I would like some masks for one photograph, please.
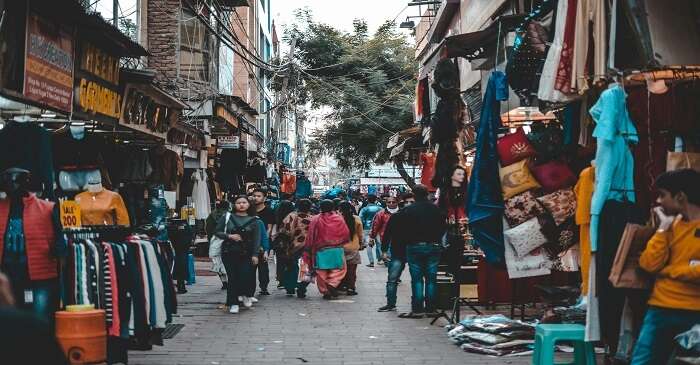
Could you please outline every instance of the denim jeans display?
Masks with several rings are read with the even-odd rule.
[[[397,290],[398,282],[404,269],[406,261],[396,257],[392,257],[387,266],[388,277],[386,285],[386,292],[387,304],[390,306],[396,306],[397,296]]]
[[[440,247],[436,244],[426,243],[407,244],[406,251],[407,260],[411,277],[412,296],[412,312],[416,313],[433,312],[436,304],[436,287],[438,267],[440,256]]]

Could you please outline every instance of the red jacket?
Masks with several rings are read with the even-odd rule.
[[[56,234],[52,220],[52,216],[55,203],[38,199],[33,193],[24,198],[23,223],[29,276],[31,280],[40,280],[53,279],[58,277],[58,262],[52,251],[55,245],[55,241]],[[10,201],[3,198],[0,202],[0,262],[2,262],[2,256],[4,252],[4,239],[9,218],[10,206]]]
[[[376,214],[373,220],[369,237],[372,238],[376,237],[378,234],[380,237],[380,241],[383,241],[385,232],[387,225],[388,221],[392,214],[387,209],[383,209]]]

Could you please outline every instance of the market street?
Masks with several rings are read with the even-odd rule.
[[[273,290],[271,296],[262,298],[252,310],[243,310],[237,315],[228,314],[221,308],[225,295],[220,289],[219,279],[214,276],[198,276],[196,285],[188,286],[189,293],[178,296],[179,308],[174,322],[186,325],[173,339],[165,340],[165,345],[146,352],[130,351],[130,364],[143,365],[174,365],[287,364],[387,365],[400,364],[530,364],[530,356],[498,358],[464,352],[449,341],[442,325],[429,326],[430,319],[398,319],[396,313],[408,311],[410,306],[410,278],[406,269],[399,287],[398,302],[399,312],[378,313],[376,309],[385,303],[384,292],[386,269],[380,266],[373,270],[362,265],[358,270],[358,295],[330,302],[322,300],[314,284],[309,287],[308,297],[304,300],[286,297],[283,290]],[[199,274],[209,267],[208,263],[196,262]]]

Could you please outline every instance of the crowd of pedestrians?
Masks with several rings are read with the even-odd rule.
[[[444,232],[445,220],[441,211],[429,198],[426,188],[419,185],[410,192],[397,196],[354,196],[350,198],[341,193],[333,199],[313,200],[305,199],[280,201],[273,211],[264,189],[255,189],[247,196],[241,195],[228,202],[220,202],[205,223],[210,240],[210,256],[212,260],[212,270],[218,274],[222,283],[222,290],[226,290],[226,304],[230,313],[239,313],[241,307],[250,308],[257,300],[256,296],[270,295],[269,261],[274,258],[278,288],[285,290],[287,295],[305,299],[308,285],[315,284],[324,299],[334,299],[340,295],[357,296],[357,268],[363,261],[361,251],[367,250],[368,266],[383,265],[387,267],[386,302],[378,311],[396,311],[397,289],[403,270],[407,263],[411,274],[413,295],[411,312],[399,316],[409,318],[418,318],[435,312],[435,283],[440,252],[439,241]]]

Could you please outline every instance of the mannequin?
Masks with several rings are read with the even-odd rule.
[[[11,168],[4,171],[0,176],[2,187],[9,198],[0,201],[0,269],[9,276],[18,306],[32,311],[41,318],[50,321],[58,304],[58,258],[65,255],[66,245],[62,235],[57,206],[52,202],[37,199],[36,195],[29,193],[30,171],[17,168]]]
[[[70,126],[70,132],[74,139],[79,140],[83,140],[85,136],[85,125],[82,123],[72,123]]]
[[[76,196],[75,201],[81,206],[81,220],[84,225],[114,225],[129,226],[130,222],[124,201],[118,193],[105,189],[99,179],[88,180],[86,185],[87,191],[81,193]]]
[[[62,192],[79,192],[86,189],[88,182],[96,179],[105,181],[107,185],[111,185],[109,177],[104,168],[100,142],[95,136],[88,135],[84,123],[73,123],[56,131],[53,135],[54,165],[58,173],[58,184]],[[62,194],[71,196],[73,194]]]

